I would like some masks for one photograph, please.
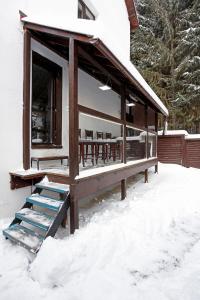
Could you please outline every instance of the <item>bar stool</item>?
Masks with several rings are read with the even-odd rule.
[[[100,156],[101,157],[105,164],[106,154],[106,145],[104,141],[103,140],[103,132],[96,132],[96,136],[98,141],[97,142],[95,148],[95,152],[96,164],[98,164],[98,160]],[[101,142],[102,139],[102,144]]]
[[[83,156],[83,163],[86,158],[86,162],[89,156],[90,158],[91,156],[92,165],[94,165],[94,152],[95,148],[94,150],[95,145],[93,141],[93,131],[91,130],[85,130],[85,140],[89,140],[85,142],[86,151],[85,152]]]

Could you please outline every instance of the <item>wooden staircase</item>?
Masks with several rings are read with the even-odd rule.
[[[37,253],[42,245],[43,240],[49,236],[55,237],[54,236],[59,226],[63,222],[67,215],[67,211],[70,205],[69,187],[68,185],[53,183],[47,182],[49,183],[40,183],[36,184],[34,192],[31,196],[27,198],[25,203],[21,210],[15,214],[15,218],[8,228],[3,231],[4,236],[14,242],[22,246],[27,249],[33,253]],[[50,193],[54,195],[53,197],[45,194],[46,193]]]

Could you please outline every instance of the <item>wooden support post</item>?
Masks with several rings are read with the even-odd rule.
[[[122,129],[123,137],[123,149],[122,162],[126,164],[127,160],[126,145],[126,89],[124,85],[122,85],[121,88],[121,119],[124,123],[124,125],[122,125],[123,131]],[[122,179],[124,180],[121,180],[121,200],[124,200],[126,197],[126,179]]]
[[[144,179],[145,183],[148,183],[148,169],[145,169],[145,175],[144,173],[145,177],[145,181]]]
[[[31,38],[30,33],[26,28],[24,31],[24,51],[23,66],[24,70],[23,79],[23,166],[25,170],[29,169],[30,167],[30,123],[31,125],[30,118],[30,68],[31,60],[30,62],[31,52]]]
[[[149,152],[148,137],[148,107],[146,104],[145,109],[145,121],[146,135],[146,158],[149,158]]]
[[[72,180],[79,174],[79,167],[78,146],[78,122],[79,124],[78,117],[78,59],[77,42],[72,38],[70,38],[69,45],[69,174]]]
[[[70,188],[70,234],[74,234],[75,230],[79,228],[79,213],[78,200],[76,194],[76,190],[75,185],[71,185]]]
[[[123,131],[122,129],[123,137],[123,149],[122,162],[125,163],[127,162],[126,147],[126,90],[124,85],[122,85],[121,88],[121,120],[122,120],[124,124],[122,125]]]
[[[126,179],[122,179],[124,180],[121,180],[121,200],[124,200],[126,197]]]
[[[155,173],[158,173],[158,164],[156,164],[155,167]]]

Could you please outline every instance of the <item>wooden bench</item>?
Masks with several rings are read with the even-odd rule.
[[[68,156],[52,156],[48,157],[31,157],[31,168],[34,160],[37,164],[37,168],[39,171],[39,163],[42,161],[59,160],[61,161],[61,165],[63,164],[63,160],[66,159],[68,159]]]

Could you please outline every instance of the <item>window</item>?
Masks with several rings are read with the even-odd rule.
[[[61,147],[62,141],[61,135],[62,121],[62,69],[61,67],[33,51],[32,54],[32,115],[31,119],[32,127],[31,125],[32,147],[35,148],[46,148]]]
[[[95,20],[95,16],[94,15],[84,2],[82,0],[78,0],[78,18],[84,19]]]

